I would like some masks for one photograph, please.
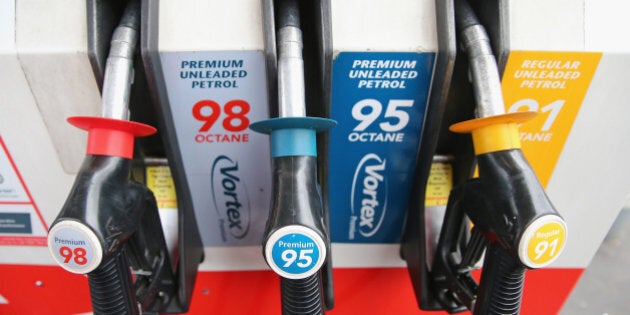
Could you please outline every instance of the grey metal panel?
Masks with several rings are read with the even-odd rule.
[[[163,138],[169,164],[174,178],[178,198],[179,224],[179,251],[178,280],[179,290],[177,300],[172,302],[169,308],[168,312],[186,312],[190,304],[199,263],[203,260],[203,248],[196,221],[191,197],[175,132],[174,125],[166,92],[166,88],[160,61],[158,37],[159,23],[159,0],[142,0],[141,29],[141,51],[150,93],[160,118],[158,127]]]

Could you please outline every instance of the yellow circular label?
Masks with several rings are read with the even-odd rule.
[[[536,265],[545,265],[553,261],[557,257],[564,247],[566,238],[566,231],[564,226],[558,222],[548,222],[536,229],[528,243],[527,250],[527,258]]]

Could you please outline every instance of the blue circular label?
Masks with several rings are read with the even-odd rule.
[[[291,233],[283,236],[276,241],[273,245],[271,254],[273,262],[280,270],[289,274],[298,275],[309,273],[317,264],[320,258],[320,250],[317,243],[313,239],[306,235],[298,233]]]

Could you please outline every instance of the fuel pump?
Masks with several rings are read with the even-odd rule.
[[[476,118],[452,125],[450,131],[460,133],[471,133],[479,176],[462,182],[451,191],[433,263],[427,280],[430,293],[440,306],[426,307],[432,309],[445,309],[451,313],[470,309],[475,314],[519,314],[525,269],[541,268],[553,262],[562,251],[568,231],[565,222],[552,205],[534,172],[521,151],[518,125],[534,117],[537,113],[525,112],[505,113],[498,70],[487,33],[466,0],[456,0],[454,5],[457,35],[461,46],[468,58],[469,74],[473,87],[476,105],[475,114]],[[486,250],[480,284],[474,281],[470,273]],[[469,221],[474,225],[470,230]]]
[[[67,119],[72,125],[88,131],[87,154],[64,206],[51,226],[48,238],[48,247],[55,261],[62,267],[70,272],[87,275],[94,314],[178,313],[187,311],[190,295],[187,291],[192,284],[186,282],[192,271],[181,266],[191,258],[184,248],[194,247],[194,237],[187,246],[181,246],[179,250],[179,264],[174,266],[169,255],[154,195],[147,187],[130,179],[134,149],[134,138],[151,135],[156,132],[156,128],[129,120],[129,99],[134,79],[134,59],[140,35],[140,1],[129,1],[116,28],[113,33],[104,72],[102,94],[102,117],[77,116]],[[194,223],[194,217],[187,220]]]
[[[270,134],[273,176],[272,203],[263,241],[263,254],[268,264],[281,278],[282,314],[323,314],[325,308],[332,308],[331,299],[326,299],[325,286],[322,277],[326,276],[324,265],[330,255],[330,241],[321,192],[318,182],[316,133],[324,131],[334,126],[335,122],[329,119],[307,116],[304,68],[304,61],[302,56],[303,44],[300,14],[302,8],[297,0],[288,0],[274,2],[275,30],[277,57],[278,117],[252,124],[251,128],[256,131]]]
[[[524,266],[517,249],[539,218],[558,218],[552,214],[494,211],[512,199],[496,197],[509,189],[542,192],[530,184],[533,176],[518,154],[520,150],[571,232],[560,257],[548,266],[527,274],[521,312],[529,314],[557,313],[595,254],[630,191],[630,147],[617,145],[630,131],[627,101],[630,97],[630,41],[613,40],[609,30],[630,28],[622,10],[610,10],[615,1],[469,0],[488,36],[500,74],[505,112],[538,111],[537,117],[517,127],[521,144],[477,154],[469,134],[450,132],[448,126],[475,118],[475,105],[467,55],[474,50],[457,43],[454,0],[343,0],[303,0],[299,2],[303,46],[306,117],[329,117],[339,123],[328,132],[317,133],[317,179],[322,196],[323,226],[333,243],[320,270],[326,308],[331,308],[330,257],[335,261],[335,312],[412,314],[424,310],[486,310],[484,297],[495,296],[489,280],[502,278],[490,262],[507,262],[509,273],[520,279]],[[91,154],[92,163],[81,172],[86,193],[109,168],[95,161],[112,161],[111,179],[128,199],[144,199],[144,188],[127,182],[145,177],[157,200],[160,213],[169,212],[176,237],[171,244],[168,224],[162,223],[167,245],[175,245],[170,260],[177,288],[167,308],[182,311],[192,302],[189,313],[278,313],[281,301],[278,277],[268,266],[260,252],[273,189],[268,136],[251,131],[249,123],[279,116],[276,104],[278,64],[274,0],[206,1],[142,0],[140,54],[135,54],[129,120],[157,127],[160,133],[134,139],[133,160]],[[47,1],[0,1],[0,172],[0,314],[44,313],[79,314],[92,312],[87,276],[68,273],[53,260],[47,245],[47,234],[64,204],[85,155],[87,135],[66,122],[68,116],[100,116],[103,76],[111,38],[128,0]],[[547,257],[561,249],[561,224],[554,220],[532,245],[533,261]],[[137,226],[113,241],[132,267],[132,279],[148,279],[148,268],[137,268],[132,248],[161,244],[134,245],[136,238],[145,233]],[[438,196],[441,204],[431,204],[428,197],[439,178],[429,172],[435,170],[452,176],[453,189],[446,228],[442,230],[451,186]],[[61,264],[84,263],[83,249],[74,250],[72,239],[57,235]],[[153,188],[151,176],[167,166],[177,200]],[[481,251],[489,252],[482,286],[469,278],[479,280]],[[502,122],[475,129],[475,147],[487,128],[501,129]],[[152,206],[149,200],[126,213],[138,216]],[[506,178],[499,176],[499,161],[512,170]],[[521,231],[497,223],[496,213]],[[150,99],[146,104],[133,98],[138,94]],[[517,175],[524,178],[518,186],[510,180]]]

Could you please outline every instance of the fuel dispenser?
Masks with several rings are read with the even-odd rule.
[[[147,35],[141,44],[144,63],[149,75],[149,86],[155,95],[167,145],[174,153],[173,162],[181,172],[174,174],[177,183],[184,186],[190,195],[182,196],[195,212],[198,221],[207,259],[201,267],[210,269],[257,268],[265,263],[256,250],[262,238],[269,200],[270,170],[261,166],[268,157],[269,150],[264,137],[247,129],[252,122],[268,118],[261,6],[258,2],[250,1],[226,4],[218,1],[208,1],[204,3],[177,3],[170,1],[144,1],[143,16],[147,18],[143,28]],[[184,17],[202,15],[204,19],[188,19]],[[239,265],[233,263],[234,257],[239,257]],[[226,23],[232,26],[223,30]]]
[[[612,1],[468,1],[478,19],[462,18],[460,1],[297,1],[299,14],[287,14],[282,0],[205,1],[141,0],[138,49],[134,55],[128,117],[118,116],[115,124],[102,125],[101,101],[108,101],[106,67],[112,37],[128,1],[22,1],[0,2],[0,62],[4,70],[0,75],[0,286],[0,313],[73,314],[91,312],[89,280],[60,268],[48,250],[46,234],[74,228],[103,249],[102,261],[120,266],[111,270],[122,282],[115,294],[132,310],[137,301],[148,311],[231,314],[299,313],[308,309],[333,314],[414,314],[456,312],[492,313],[495,306],[526,314],[556,313],[594,254],[630,190],[629,147],[618,145],[630,131],[627,118],[630,45],[607,36],[611,29],[630,28],[630,23]],[[108,133],[133,138],[135,122],[156,127],[158,134],[134,139],[133,158],[84,153],[89,133],[79,132],[65,121],[70,116],[89,116],[72,121],[92,130],[89,143]],[[146,215],[139,226],[109,207],[113,222],[125,227],[114,239],[101,240],[111,226],[83,229],[90,220],[86,205],[101,192],[112,205],[123,204],[135,216]],[[66,243],[55,249],[63,264],[83,262],[83,250],[72,250],[69,237],[56,236]],[[159,231],[151,194],[132,180],[145,181],[154,194],[165,239],[147,241],[142,235]],[[148,273],[149,256],[139,255],[136,248],[147,248],[155,267],[173,265]],[[302,36],[303,75],[291,65],[300,64],[297,25]],[[318,260],[305,248],[287,248],[311,243],[320,245]],[[520,280],[525,269],[544,267],[527,274],[520,304]],[[91,146],[90,152],[113,154],[112,147]],[[305,189],[308,193],[290,195],[286,187]],[[502,288],[514,284],[516,294],[508,296]],[[570,230],[562,248],[563,221]],[[286,237],[305,237],[302,243],[288,242]],[[274,245],[285,244],[274,261]],[[284,172],[293,166],[309,166],[298,171]],[[477,37],[483,26],[489,40]],[[499,75],[484,71],[494,64]],[[528,123],[526,112],[539,112]],[[120,268],[127,260],[133,269]]]
[[[154,195],[147,187],[129,179],[134,155],[134,138],[148,136],[156,132],[155,128],[145,124],[129,121],[130,97],[134,79],[140,81],[143,75],[135,76],[134,60],[137,56],[141,24],[141,6],[139,1],[128,1],[118,24],[113,32],[102,78],[102,117],[79,116],[71,117],[67,120],[75,126],[88,131],[87,154],[66,202],[51,227],[48,236],[48,246],[55,261],[65,269],[73,273],[87,274],[94,314],[180,313],[188,309],[197,266],[201,259],[199,237],[194,216],[183,209],[179,211],[177,239],[180,243],[176,250],[168,250]],[[105,4],[92,2],[89,6],[93,14],[89,18],[112,18],[112,12],[104,12]],[[98,42],[103,33],[108,34],[106,27],[92,27],[93,43]],[[103,49],[94,49],[94,70],[102,69],[98,54]]]
[[[305,86],[306,68],[311,75],[319,77],[316,71],[324,64],[329,64],[331,60],[324,60],[323,64],[305,66],[302,47],[323,47],[322,43],[327,37],[303,36],[302,24],[317,23],[313,15],[304,22],[302,16],[315,12],[322,16],[328,16],[329,3],[325,2],[313,3],[317,11],[307,11],[310,7],[295,0],[267,2],[272,7],[267,16],[269,29],[274,46],[266,48],[272,59],[271,63],[277,70],[277,76],[270,76],[277,87],[278,117],[252,124],[251,128],[256,131],[270,134],[273,177],[273,200],[263,240],[263,253],[268,264],[281,278],[282,314],[322,314],[333,307],[332,278],[328,213],[323,204],[320,186],[318,182],[318,161],[316,133],[325,131],[335,125],[334,120],[308,116],[307,106],[314,107],[319,95],[325,95],[322,84],[315,84],[309,88]],[[305,37],[307,41],[319,40],[319,44],[304,45]],[[331,55],[324,53],[322,59]],[[306,100],[307,95],[314,99]],[[318,59],[311,58],[310,63]],[[306,89],[315,90],[307,93]]]
[[[325,167],[327,156],[323,153],[327,144],[326,135],[315,136],[315,131],[332,126],[330,121],[306,116],[326,117],[330,80],[330,4],[325,1],[300,2],[299,8],[288,9],[283,1],[264,1],[177,3],[170,1],[146,1],[144,8],[148,36],[143,45],[143,53],[164,122],[168,143],[177,153],[173,160],[184,170],[182,179],[191,191],[191,198],[200,226],[206,257],[200,268],[208,272],[201,278],[203,291],[199,296],[203,310],[228,307],[223,302],[252,289],[258,303],[232,305],[226,312],[250,312],[271,311],[281,303],[285,313],[319,312],[332,307],[332,277],[326,200]],[[303,244],[316,245],[316,250],[297,248],[273,249],[274,244]],[[281,282],[274,281],[269,266],[283,277]],[[267,136],[253,131],[271,132],[271,149]],[[204,19],[181,19],[204,13]],[[285,236],[290,238],[303,236],[300,242],[290,242]],[[285,140],[297,145],[292,152]],[[301,191],[292,196],[291,187]],[[237,285],[225,288],[226,282]],[[282,290],[274,290],[279,283]],[[306,228],[306,234],[297,233]]]
[[[474,119],[452,125],[449,129],[454,132],[471,133],[478,167],[478,176],[459,185],[451,191],[435,255],[428,279],[418,280],[428,282],[429,293],[419,291],[421,307],[430,294],[439,302],[439,308],[454,312],[470,309],[475,314],[519,314],[524,281],[525,269],[544,267],[557,259],[564,247],[567,234],[566,224],[553,207],[531,167],[522,154],[517,125],[533,118],[537,113],[525,112],[505,113],[497,64],[494,58],[487,33],[466,0],[455,0],[455,14],[457,37],[464,53],[468,56],[469,74],[474,90],[476,107]],[[480,285],[476,284],[470,273],[486,249]],[[470,233],[468,219],[475,225]]]

